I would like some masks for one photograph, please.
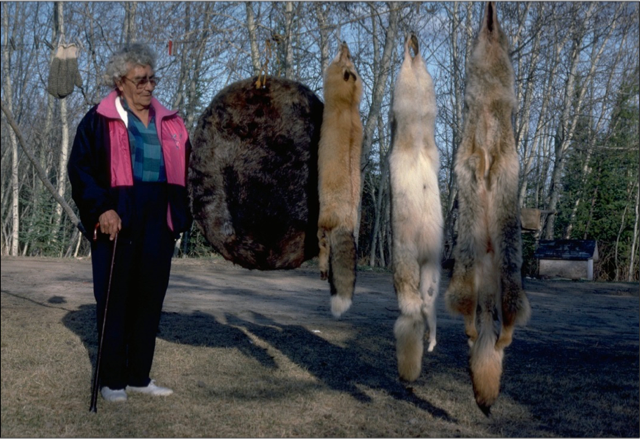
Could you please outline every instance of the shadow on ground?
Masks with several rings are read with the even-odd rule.
[[[405,401],[447,422],[457,422],[444,410],[439,408],[415,395],[411,387],[403,385],[397,378],[394,351],[384,357],[372,356],[362,346],[376,341],[377,335],[358,330],[358,342],[342,347],[333,344],[300,325],[285,325],[278,323],[263,315],[255,314],[252,319],[260,324],[229,314],[224,315],[228,323],[223,324],[213,316],[199,311],[189,314],[170,312],[162,314],[158,337],[166,341],[200,347],[237,349],[245,355],[259,361],[263,367],[273,369],[278,367],[272,356],[264,349],[254,344],[243,329],[258,337],[281,352],[293,362],[313,375],[331,389],[347,393],[359,401],[370,402],[371,398],[358,387],[363,386],[384,391],[397,400]],[[87,350],[91,363],[95,365],[98,344],[95,317],[96,305],[81,305],[77,311],[70,311],[63,319],[63,324],[80,337]],[[366,341],[370,335],[372,340]]]

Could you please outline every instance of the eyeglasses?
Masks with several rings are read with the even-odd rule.
[[[161,78],[160,78],[156,76],[148,77],[144,77],[138,80],[133,80],[125,76],[123,78],[129,81],[134,84],[137,88],[138,89],[143,89],[149,83],[155,88],[160,81]]]

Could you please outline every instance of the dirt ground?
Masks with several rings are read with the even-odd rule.
[[[169,430],[169,436],[272,436],[345,437],[431,436],[592,437],[598,436],[639,437],[639,308],[637,283],[600,283],[525,279],[525,287],[532,306],[532,319],[526,327],[516,329],[513,343],[506,351],[501,394],[488,419],[476,408],[466,368],[467,347],[462,320],[446,312],[443,297],[449,273],[443,273],[438,309],[438,345],[433,353],[425,353],[421,378],[407,386],[397,380],[393,328],[398,312],[390,272],[359,270],[354,305],[340,320],[330,315],[328,284],[320,280],[317,269],[310,263],[297,270],[261,272],[242,269],[220,259],[175,260],[160,327],[154,371],[174,370],[176,378],[168,383],[179,393],[181,387],[202,395],[197,404],[214,404],[216,398],[245,407],[272,409],[269,423],[252,424],[254,417],[245,417],[243,427],[203,425],[192,430]],[[94,320],[95,305],[92,293],[90,260],[2,257],[2,436],[20,436],[39,431],[22,419],[28,417],[26,405],[13,400],[16,384],[29,369],[19,370],[5,376],[5,368],[11,368],[11,340],[4,330],[29,325],[29,312],[36,308],[58,315],[63,331],[70,332],[82,342],[78,349],[87,351],[78,374],[88,381],[95,336],[85,323]],[[192,373],[188,359],[168,366],[164,354],[185,346],[210,351],[212,374],[233,374],[235,383],[224,383],[202,371]],[[251,381],[262,390],[256,395],[244,395],[243,381]],[[76,430],[51,431],[52,436],[83,435],[81,427]],[[133,430],[114,435],[146,436],[147,430]],[[77,397],[84,405],[88,393]]]

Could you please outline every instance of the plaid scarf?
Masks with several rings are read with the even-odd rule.
[[[161,144],[156,130],[155,115],[153,109],[150,110],[150,118],[147,128],[142,122],[131,110],[127,104],[126,99],[121,99],[122,107],[128,112],[128,131],[132,157],[133,174],[134,180],[146,182],[167,182]]]

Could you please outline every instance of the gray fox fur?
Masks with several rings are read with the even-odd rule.
[[[448,310],[464,315],[466,333],[469,338],[470,350],[469,366],[476,402],[484,413],[488,414],[499,393],[502,368],[503,350],[511,343],[514,325],[527,323],[530,313],[530,306],[522,287],[521,270],[522,260],[520,214],[518,202],[518,185],[519,163],[512,120],[516,105],[513,68],[509,56],[509,41],[498,22],[495,2],[488,2],[485,7],[484,17],[466,67],[465,109],[462,140],[456,153],[455,164],[459,203],[458,236],[454,251],[455,263],[453,275],[445,296]]]

